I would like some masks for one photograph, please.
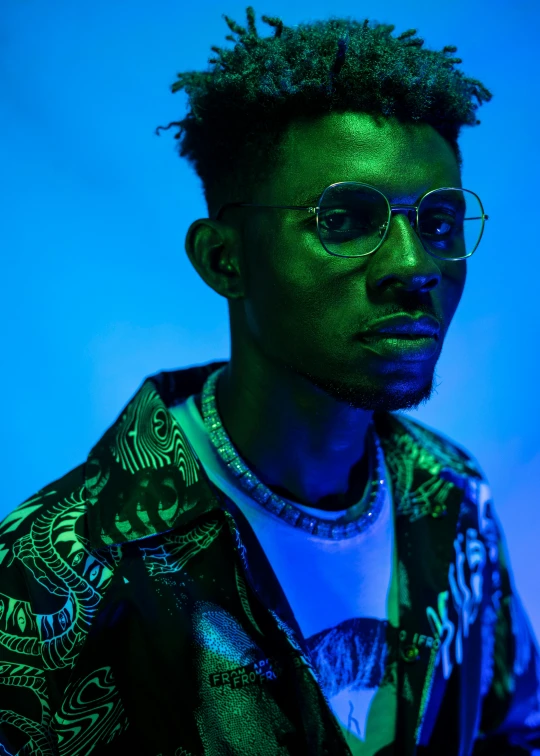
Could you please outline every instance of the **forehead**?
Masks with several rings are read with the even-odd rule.
[[[274,178],[269,188],[273,196],[277,190],[282,201],[292,202],[310,201],[320,194],[327,185],[340,181],[358,181],[375,185],[393,200],[417,199],[423,193],[439,186],[461,186],[459,166],[450,145],[430,124],[402,123],[393,118],[378,118],[360,113],[335,113],[314,119],[303,119],[292,122],[284,136]]]

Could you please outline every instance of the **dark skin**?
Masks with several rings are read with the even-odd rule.
[[[434,390],[435,367],[447,332],[462,295],[466,278],[466,260],[445,261],[429,256],[404,213],[393,214],[387,238],[375,253],[362,258],[341,258],[328,254],[319,242],[314,217],[300,210],[234,208],[226,210],[221,220],[198,219],[192,223],[186,237],[186,251],[197,272],[212,289],[228,299],[231,334],[231,359],[218,385],[218,409],[225,428],[244,461],[273,492],[326,512],[344,509],[359,501],[368,479],[367,431],[374,411],[408,411],[428,401]],[[402,124],[391,118],[378,123],[367,114],[342,113],[295,121],[287,129],[279,162],[256,192],[242,201],[276,205],[315,205],[324,187],[339,181],[358,181],[375,186],[386,194],[391,203],[417,203],[424,192],[441,187],[462,187],[459,166],[449,144],[429,124]],[[426,361],[389,360],[368,350],[357,337],[374,319],[400,313],[434,315],[442,324],[436,353]]]

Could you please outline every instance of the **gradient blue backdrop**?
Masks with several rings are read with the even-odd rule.
[[[206,68],[211,45],[230,46],[222,12],[244,25],[247,1],[119,0],[0,0],[0,251],[2,263],[2,366],[0,389],[4,404],[1,434],[3,487],[0,518],[42,487],[81,463],[148,374],[229,357],[228,305],[199,279],[184,251],[184,238],[191,221],[207,215],[199,180],[188,164],[175,153],[175,128],[154,136],[155,127],[185,117],[186,94],[169,92],[178,71]],[[441,382],[431,403],[411,415],[455,439],[477,456],[492,485],[495,503],[504,526],[517,585],[536,631],[540,638],[539,559],[540,396],[538,315],[540,270],[536,192],[538,184],[538,103],[540,6],[534,2],[382,2],[264,0],[254,4],[259,32],[269,36],[271,29],[260,21],[261,14],[280,15],[288,26],[333,14],[396,24],[394,35],[413,27],[431,49],[456,44],[462,72],[483,82],[495,97],[476,111],[483,124],[464,128],[460,141],[464,156],[463,185],[479,193],[489,217],[481,245],[468,263],[468,281],[436,369]]]

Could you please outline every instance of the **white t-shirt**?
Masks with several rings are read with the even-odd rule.
[[[182,428],[212,483],[233,500],[247,518],[279,581],[306,641],[322,688],[354,756],[375,756],[380,750],[394,742],[397,696],[396,678],[397,662],[387,663],[388,643],[385,629],[389,623],[396,629],[399,622],[397,582],[397,557],[394,545],[394,524],[390,485],[379,517],[362,534],[336,542],[319,538],[289,524],[268,511],[239,487],[235,479],[212,445],[193,396],[169,411]],[[305,512],[327,519],[339,519],[345,512],[326,512],[291,502]],[[389,480],[385,464],[385,477]]]

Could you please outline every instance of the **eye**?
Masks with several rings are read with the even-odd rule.
[[[439,239],[449,238],[459,232],[463,225],[455,215],[451,212],[439,210],[423,214],[420,220],[420,226],[422,234]]]

